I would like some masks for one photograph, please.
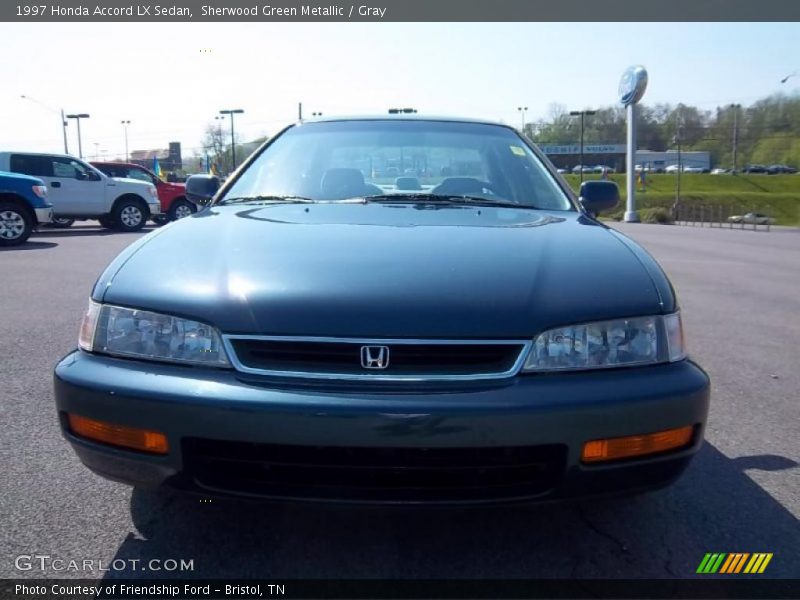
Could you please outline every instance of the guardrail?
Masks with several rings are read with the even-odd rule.
[[[728,228],[749,229],[756,230],[760,229],[770,231],[771,227],[771,206],[757,214],[764,216],[754,220],[745,220],[743,216],[753,211],[740,207],[733,207],[729,205],[712,205],[689,203],[673,207],[673,216],[675,224],[689,226]],[[730,219],[737,216],[742,218],[738,220]]]

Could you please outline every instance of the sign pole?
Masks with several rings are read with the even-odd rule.
[[[627,112],[627,135],[626,164],[627,168],[626,187],[627,198],[626,211],[624,215],[624,221],[636,223],[640,222],[640,218],[636,210],[635,195],[636,190],[635,183],[636,174],[635,169],[636,133],[636,103],[631,103],[626,106]]]
[[[636,65],[625,70],[619,84],[619,99],[621,104],[626,107],[627,116],[626,179],[626,191],[627,197],[626,210],[624,214],[624,222],[639,223],[640,218],[636,210],[635,194],[636,190],[636,179],[635,161],[637,145],[636,138],[636,105],[644,94],[648,80],[647,70],[642,65]],[[640,167],[644,170],[644,164]]]

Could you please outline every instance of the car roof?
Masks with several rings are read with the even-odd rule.
[[[110,165],[119,166],[136,167],[145,168],[138,164],[120,161],[88,161],[93,165]]]
[[[462,117],[431,115],[421,115],[414,113],[403,113],[399,114],[370,115],[334,116],[328,116],[314,117],[296,122],[299,124],[304,123],[347,121],[390,121],[394,120],[411,121],[438,122],[447,122],[471,124],[479,124],[499,126],[511,129],[515,129],[511,126],[501,122],[484,119]]]
[[[9,151],[1,151],[0,155],[20,154],[38,156],[51,156],[69,158],[83,161],[88,162],[86,159],[82,159],[73,155],[54,152],[32,152],[21,150],[16,151],[13,150]]]

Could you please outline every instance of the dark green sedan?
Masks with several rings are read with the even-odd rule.
[[[216,177],[196,175],[187,182],[187,193],[205,209],[142,237],[119,255],[98,278],[75,349],[55,369],[55,398],[64,435],[87,467],[105,477],[137,486],[168,486],[214,494],[294,501],[467,504],[534,501],[658,488],[678,478],[702,444],[709,400],[708,375],[687,356],[677,298],[664,272],[640,246],[595,219],[619,200],[615,183],[586,181],[577,199],[546,158],[513,129],[500,124],[402,114],[382,117],[328,119],[291,125],[256,151],[220,190]]]

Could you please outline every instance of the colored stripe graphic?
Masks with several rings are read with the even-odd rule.
[[[731,553],[719,573],[731,574],[740,572],[747,558],[750,556],[749,553]]]
[[[726,556],[726,553],[707,553],[696,572],[698,573],[711,574],[716,573]]]
[[[741,573],[750,574],[764,573],[767,566],[773,557],[773,553],[706,553],[696,571],[699,574],[737,574]]]
[[[755,553],[750,561],[744,571],[746,573],[763,573],[771,559],[773,555],[772,553]]]

